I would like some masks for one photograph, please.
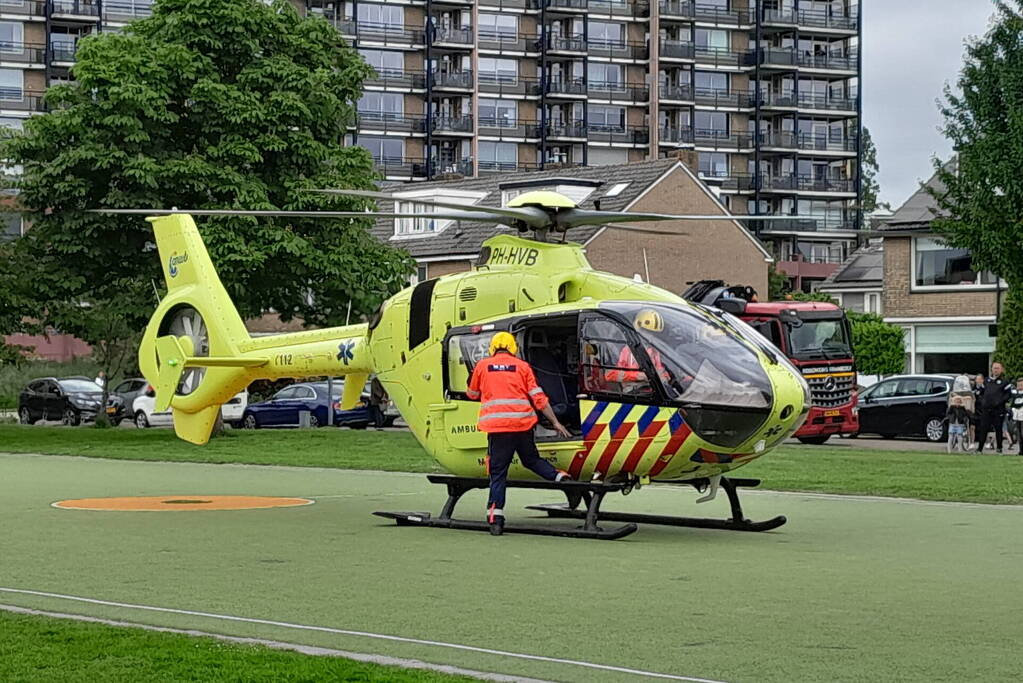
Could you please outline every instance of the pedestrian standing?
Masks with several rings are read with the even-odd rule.
[[[1017,382],[1012,394],[1010,405],[1010,415],[1018,449],[1019,454],[1023,456],[1023,378],[1020,378]]]
[[[518,454],[521,464],[548,481],[559,481],[571,477],[565,472],[557,470],[539,455],[535,440],[533,429],[537,422],[536,411],[542,412],[559,435],[568,439],[572,435],[559,421],[550,406],[549,400],[537,383],[531,365],[517,357],[517,343],[513,335],[507,332],[498,332],[493,336],[489,349],[489,357],[480,360],[475,366],[466,395],[472,400],[481,400],[478,428],[488,435],[487,467],[490,480],[490,493],[487,508],[487,519],[492,535],[503,534],[507,476],[514,454]]]
[[[1006,404],[1010,397],[1013,386],[1002,376],[1004,369],[1001,363],[996,362],[991,365],[991,374],[983,380],[982,388],[979,393],[977,409],[979,420],[977,439],[978,443],[977,452],[982,453],[987,438],[988,432],[993,429],[995,433],[995,441],[998,454],[1003,452],[1003,427],[1006,410]]]

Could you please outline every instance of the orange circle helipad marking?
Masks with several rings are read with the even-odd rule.
[[[200,495],[178,495],[172,496],[91,498],[57,501],[52,506],[65,509],[112,511],[184,511],[207,510],[237,510],[303,506],[313,504],[313,500],[302,498],[221,495],[206,496]]]

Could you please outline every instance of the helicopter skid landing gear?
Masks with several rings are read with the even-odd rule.
[[[732,517],[726,520],[719,519],[682,517],[629,513],[605,512],[599,513],[599,521],[622,522],[697,528],[755,532],[769,531],[784,525],[787,520],[785,516],[778,516],[768,520],[757,522],[749,520],[744,517],[737,489],[741,487],[754,487],[760,485],[760,480],[752,479],[730,479],[721,477],[720,486],[726,493],[730,504]],[[584,518],[588,513],[562,504],[527,506],[527,509],[543,511],[553,518]],[[669,484],[689,484],[689,482],[663,482]]]
[[[612,528],[602,528],[597,525],[598,517],[610,521],[610,517],[599,515],[599,508],[605,494],[622,491],[629,485],[624,484],[566,481],[558,482],[509,480],[506,485],[510,488],[524,488],[562,491],[571,499],[585,499],[587,509],[575,511],[584,522],[580,527],[516,524],[505,524],[504,533],[517,533],[582,538],[613,540],[629,535],[637,530],[636,524],[628,523]],[[447,485],[448,497],[438,517],[433,517],[430,513],[412,512],[374,512],[378,516],[395,520],[398,526],[424,526],[489,532],[490,526],[484,521],[455,519],[452,515],[457,504],[465,493],[472,490],[489,488],[489,480],[481,478],[467,478],[448,475],[428,475],[429,482]]]

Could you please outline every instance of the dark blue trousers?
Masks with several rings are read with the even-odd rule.
[[[506,498],[506,483],[508,471],[514,455],[517,453],[523,465],[546,480],[551,481],[556,479],[558,472],[552,465],[540,457],[531,428],[525,431],[492,433],[488,434],[488,445],[490,492],[487,508],[494,506],[498,509],[503,509]]]

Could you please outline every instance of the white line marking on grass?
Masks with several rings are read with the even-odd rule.
[[[419,645],[452,649],[505,657],[566,665],[651,678],[684,681],[695,683],[724,683],[716,680],[655,672],[590,662],[522,653],[451,643],[368,632],[302,624],[197,611],[110,601],[78,596],[14,588],[0,587],[0,592],[43,597],[120,608],[175,614],[309,631],[328,633]]]
[[[386,497],[403,496],[420,496],[425,492],[396,492],[394,493],[375,493],[353,494],[308,495],[304,495],[299,497],[317,499],[344,498]]]
[[[409,669],[428,670],[453,675],[468,676],[486,680],[513,683],[549,683],[540,679],[528,678],[471,670],[449,665],[435,664],[419,660],[352,652],[348,651],[258,638],[238,637],[191,629],[182,629],[149,625],[132,622],[26,608],[9,605],[0,604],[0,610],[14,613],[102,624],[110,626],[133,628],[147,631],[212,638],[222,641],[241,644],[256,645],[278,650],[287,650],[310,656],[331,657],[341,657],[357,661],[388,666],[398,666]]]

